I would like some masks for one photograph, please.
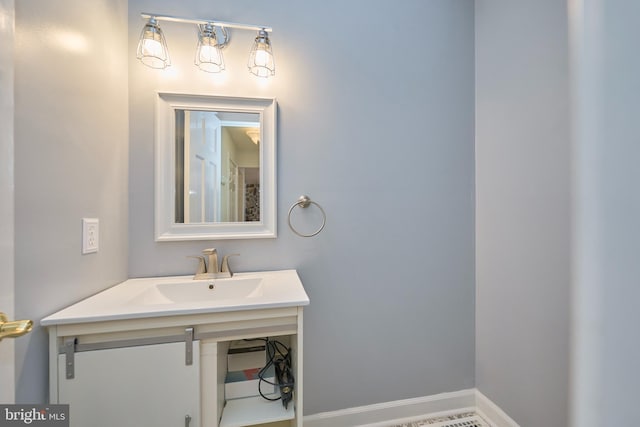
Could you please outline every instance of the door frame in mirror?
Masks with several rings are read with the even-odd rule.
[[[155,148],[155,241],[166,241],[273,238],[277,237],[276,186],[276,145],[277,104],[275,98],[255,98],[160,92],[156,93]],[[260,221],[242,222],[224,222],[191,224],[175,223],[175,216],[175,150],[175,111],[179,109],[206,111],[246,112],[259,114],[261,127],[260,152]]]

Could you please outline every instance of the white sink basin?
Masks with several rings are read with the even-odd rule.
[[[193,276],[156,277],[130,279],[51,315],[40,321],[43,326],[64,324],[179,315],[188,314],[222,312],[308,305],[309,299],[295,270],[284,270],[252,273],[236,273],[232,278],[207,280],[193,280]]]
[[[139,305],[174,304],[179,303],[196,303],[205,301],[218,302],[231,299],[246,298],[258,298],[264,296],[262,278],[232,278],[230,279],[206,280],[193,280],[171,283],[155,283],[130,300],[128,304]]]

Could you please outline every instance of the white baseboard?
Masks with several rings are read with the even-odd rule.
[[[518,427],[520,426],[499,407],[476,388],[476,412],[483,418],[496,425],[496,427]]]
[[[390,426],[413,420],[418,420],[432,418],[465,412],[475,412],[482,417],[494,427],[520,427],[508,415],[475,388],[417,398],[394,401],[304,416],[304,427],[377,427]]]

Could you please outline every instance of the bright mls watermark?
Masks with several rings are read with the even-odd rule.
[[[0,427],[30,426],[45,427],[69,427],[69,405],[4,405],[0,404]]]

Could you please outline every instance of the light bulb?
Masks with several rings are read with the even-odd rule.
[[[200,69],[207,72],[216,73],[225,69],[224,60],[217,39],[215,29],[212,24],[208,23],[205,25],[200,27],[197,49],[196,50],[195,63]]]
[[[168,50],[164,36],[160,28],[157,23],[156,19],[150,18],[141,33],[137,51],[137,57],[143,64],[152,68],[163,69],[171,64]]]
[[[251,73],[259,77],[264,77],[264,78],[275,75],[275,64],[271,44],[266,31],[262,28],[259,32],[255,40],[250,53],[248,64],[248,68]]]

